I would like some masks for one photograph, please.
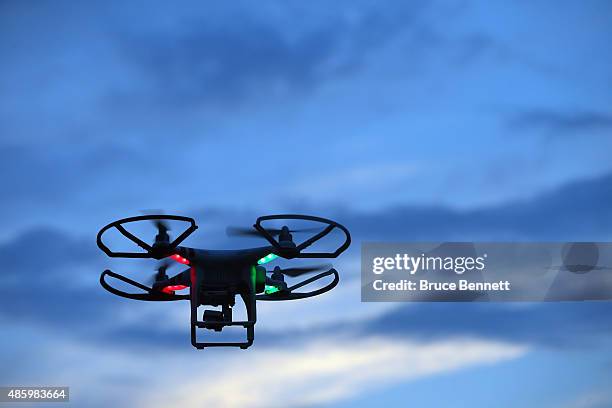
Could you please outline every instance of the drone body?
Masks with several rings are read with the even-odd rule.
[[[257,235],[267,240],[269,245],[246,249],[230,250],[208,250],[178,246],[181,242],[198,228],[192,218],[169,215],[147,215],[122,219],[109,224],[100,230],[97,237],[98,245],[109,257],[171,259],[187,266],[185,270],[170,278],[166,274],[167,265],[160,266],[155,277],[155,283],[149,287],[108,270],[104,271],[100,277],[100,285],[113,294],[135,300],[160,301],[189,300],[191,311],[191,341],[193,346],[199,349],[218,346],[233,346],[245,349],[253,344],[257,300],[275,301],[300,299],[315,296],[333,289],[339,281],[338,272],[332,267],[325,271],[292,286],[286,286],[284,275],[294,277],[316,271],[320,267],[281,269],[277,267],[272,271],[268,271],[262,265],[279,257],[287,259],[304,258],[335,258],[347,249],[351,240],[348,230],[342,225],[330,220],[318,217],[298,215],[276,215],[260,217],[253,226],[253,230],[245,231],[243,235]],[[303,220],[325,224],[324,228],[310,238],[296,245],[293,240],[292,230],[285,226],[278,230],[263,228],[262,223],[271,220]],[[246,331],[246,339],[242,342],[198,342],[197,329],[221,331],[228,326],[242,326]],[[116,228],[119,232],[142,248],[146,252],[113,252],[104,244],[102,237],[109,228]],[[158,231],[154,244],[150,245],[128,231],[123,225],[144,220],[155,221]],[[333,252],[303,252],[306,248],[327,235],[336,228],[344,233],[344,242]],[[186,222],[191,225],[172,242],[168,236],[168,226],[163,222],[169,220]],[[127,293],[108,284],[107,275],[145,291],[143,293]],[[310,292],[295,292],[295,290],[332,274],[333,281],[321,288]],[[234,322],[232,314],[236,296],[240,296],[246,308],[246,320]],[[200,318],[198,314],[198,306],[221,307],[221,310],[205,310]],[[189,288],[189,294],[178,294],[174,293]]]

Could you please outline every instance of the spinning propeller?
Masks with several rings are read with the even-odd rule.
[[[155,238],[155,243],[154,245],[159,243],[162,244],[169,244],[170,240],[169,241],[169,236],[167,232],[171,229],[167,223],[161,220],[152,220],[153,224],[154,223],[158,230],[158,232]]]
[[[270,295],[279,292],[285,292],[289,291],[294,287],[288,288],[288,287],[284,277],[286,276],[295,277],[316,272],[329,270],[332,266],[328,264],[323,264],[319,265],[315,265],[306,267],[297,267],[281,269],[278,265],[271,271],[266,271],[267,275],[269,272],[272,276],[266,277],[266,285],[265,294]]]
[[[329,264],[321,264],[319,265],[308,266],[302,267],[296,267],[281,269],[279,266],[275,267],[273,271],[268,271],[274,274],[278,274],[279,273],[291,277],[297,277],[303,275],[320,271],[329,270],[332,266]]]
[[[151,274],[147,280],[147,282],[152,286],[159,282],[164,281],[168,279],[167,270],[171,265],[169,261],[165,260],[159,263],[155,273]]]
[[[261,232],[253,228],[243,227],[230,226],[226,228],[226,235],[231,236],[258,237],[258,238],[263,236]],[[284,231],[290,233],[317,232],[322,230],[319,228],[310,228],[294,229],[290,229],[285,226],[281,228],[264,228],[268,233],[273,236],[277,236],[281,235]]]

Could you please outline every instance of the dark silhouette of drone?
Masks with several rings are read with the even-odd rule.
[[[233,346],[245,349],[253,344],[257,300],[274,301],[301,299],[319,295],[333,289],[339,281],[339,274],[331,265],[282,269],[277,266],[270,272],[262,265],[279,257],[287,259],[304,258],[336,258],[349,247],[351,240],[349,232],[343,225],[328,219],[311,216],[289,214],[264,216],[258,218],[252,228],[227,228],[229,235],[257,236],[264,238],[269,245],[254,248],[231,250],[208,250],[178,246],[198,228],[192,218],[172,215],[145,215],[118,220],[103,227],[97,235],[97,246],[110,257],[170,259],[189,267],[171,278],[166,275],[167,263],[162,263],[154,277],[154,283],[150,287],[106,269],[100,276],[100,284],[112,294],[131,299],[149,301],[164,301],[189,300],[191,307],[191,344],[198,349],[215,346]],[[197,328],[219,331],[228,326],[243,326],[246,330],[246,342],[197,342]],[[113,227],[141,248],[145,252],[113,252],[101,240],[105,232]],[[336,228],[344,233],[344,242],[333,252],[304,252],[304,250],[330,233]],[[153,221],[158,229],[154,242],[151,246],[127,230],[123,225],[144,220]],[[279,229],[262,227],[262,223],[273,220],[303,220],[323,224],[322,228],[312,229],[290,230],[286,225]],[[232,312],[236,295],[240,295],[245,305],[247,321],[233,321]],[[107,275],[144,291],[140,293],[128,293],[109,285],[106,279]],[[309,292],[295,292],[300,288],[332,274],[334,279],[325,286]],[[168,221],[188,223],[188,227],[171,242]],[[291,286],[285,282],[285,276],[294,277],[322,270],[327,270]],[[292,233],[317,232],[299,244],[294,243]],[[205,310],[200,321],[198,314],[198,306],[221,307],[221,310]],[[183,289],[189,289],[189,294],[176,294]]]

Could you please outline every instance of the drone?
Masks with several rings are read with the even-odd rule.
[[[289,259],[312,258],[336,258],[349,247],[352,238],[346,227],[332,220],[307,215],[283,214],[258,217],[252,228],[227,227],[227,234],[262,238],[268,241],[266,245],[252,248],[228,250],[211,250],[185,247],[179,245],[198,228],[193,218],[174,215],[145,215],[121,219],[104,226],[97,234],[97,245],[108,257],[133,258],[150,258],[162,261],[153,278],[153,284],[148,286],[107,269],[100,275],[100,283],[104,289],[115,295],[134,300],[149,301],[168,301],[189,300],[191,313],[191,344],[198,349],[209,347],[238,347],[246,349],[253,344],[256,319],[256,301],[278,301],[302,299],[320,295],[333,289],[339,283],[339,274],[331,265],[287,268],[283,269],[277,266],[272,270],[266,270],[265,264],[279,258]],[[246,341],[198,341],[198,328],[219,332],[229,326],[244,327],[246,334]],[[104,233],[113,228],[144,251],[136,252],[118,252],[110,250],[103,240]],[[310,252],[304,250],[334,231],[339,229],[344,235],[344,241],[332,252]],[[151,245],[130,232],[125,225],[151,220],[158,229],[154,241]],[[302,220],[320,224],[320,228],[296,229],[263,227],[263,223],[276,222],[280,220]],[[234,321],[232,313],[238,294],[246,308],[246,320]],[[334,279],[324,287],[307,292],[296,291],[303,287],[331,275]],[[106,279],[110,277],[139,289],[140,293],[129,293],[110,285]],[[170,223],[179,221],[189,226],[173,240],[169,239]],[[166,274],[172,260],[188,268],[171,277]],[[290,286],[285,280],[285,276],[293,278],[324,270],[324,271]],[[294,242],[293,234],[312,232],[310,237],[299,243]],[[218,308],[205,310],[200,318],[197,310],[201,306]],[[189,293],[181,292],[188,289]]]

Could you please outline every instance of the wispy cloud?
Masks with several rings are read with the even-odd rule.
[[[172,389],[167,395],[144,400],[143,405],[155,407],[174,405],[185,407],[218,406],[223,407],[262,407],[307,406],[332,403],[339,400],[361,395],[390,385],[463,369],[477,365],[492,364],[521,357],[529,351],[526,347],[514,344],[476,340],[451,340],[429,343],[406,341],[393,341],[383,338],[368,337],[359,339],[345,338],[319,340],[304,347],[291,350],[273,350],[242,356],[226,362],[214,376],[206,375],[193,378],[184,385]]]
[[[315,174],[296,181],[295,185],[291,190],[295,195],[310,197],[314,196],[321,197],[316,201],[329,200],[336,201],[343,196],[350,194],[357,189],[362,192],[383,194],[392,188],[397,188],[406,184],[409,179],[417,174],[418,167],[415,163],[397,162],[390,162],[349,167],[324,174]]]
[[[286,21],[300,20],[294,24],[278,24],[277,20],[256,12],[237,10],[230,18],[232,23],[216,21],[205,14],[185,19],[180,30],[174,33],[144,32],[124,35],[120,43],[127,60],[133,62],[150,82],[150,92],[144,95],[168,106],[198,105],[212,102],[219,104],[230,102],[234,106],[254,95],[268,97],[309,90],[332,78],[357,70],[371,51],[383,46],[416,19],[424,7],[422,1],[383,7],[359,3],[327,7],[328,13],[324,14],[304,5],[297,7],[282,7],[274,11],[283,15]]]

